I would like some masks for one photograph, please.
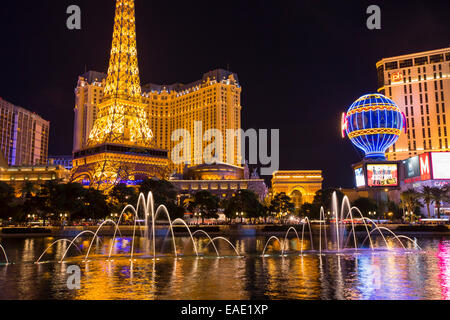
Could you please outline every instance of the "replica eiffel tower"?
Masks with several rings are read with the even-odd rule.
[[[119,183],[134,184],[145,177],[154,177],[163,178],[167,173],[169,163],[167,151],[152,148],[153,135],[142,100],[138,64],[136,38],[135,13],[134,0],[117,0],[116,5],[114,29],[111,54],[105,88],[102,102],[98,106],[99,112],[90,135],[86,148],[74,153],[74,168],[72,172],[72,181],[76,181],[99,189],[106,190]]]

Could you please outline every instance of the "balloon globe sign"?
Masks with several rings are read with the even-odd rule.
[[[406,118],[394,101],[381,94],[370,94],[361,97],[354,102],[350,107],[347,112],[342,115],[342,131],[343,139],[346,134],[354,145],[363,151],[367,160],[385,160],[385,152],[397,141],[403,130],[406,130]]]

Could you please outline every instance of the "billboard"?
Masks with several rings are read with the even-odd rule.
[[[359,167],[361,168],[355,168],[355,172],[356,186],[358,188],[367,186],[366,185],[364,171],[363,167]]]
[[[408,179],[416,177],[418,177],[421,175],[419,162],[419,156],[416,156],[409,159],[408,159],[404,162],[405,166],[405,177]]]
[[[368,187],[394,187],[398,186],[398,168],[397,164],[367,164],[367,169]]]
[[[420,166],[420,171],[421,179],[422,181],[431,180],[431,168],[430,153],[424,153],[419,156]]]
[[[450,179],[450,152],[433,152],[431,154],[433,173],[433,179],[438,180],[445,180]]]

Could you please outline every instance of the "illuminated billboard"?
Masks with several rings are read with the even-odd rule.
[[[450,153],[448,152],[433,152],[431,154],[433,173],[433,179],[438,180],[445,180],[450,179]]]
[[[405,164],[405,177],[409,179],[410,178],[418,177],[421,175],[419,161],[419,156],[416,156],[409,159],[408,159],[404,162]]]
[[[421,179],[423,181],[430,180],[431,178],[431,170],[430,153],[424,153],[419,156],[420,165]]]
[[[367,169],[368,187],[393,187],[398,186],[398,168],[397,164],[367,164]]]
[[[367,186],[366,185],[364,171],[363,167],[359,167],[361,168],[356,168],[355,171],[356,187],[358,188]]]

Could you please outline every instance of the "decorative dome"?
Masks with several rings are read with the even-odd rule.
[[[361,97],[352,104],[348,110],[347,114],[343,114],[342,121],[343,138],[347,134],[352,143],[365,153],[365,158],[378,159],[385,159],[385,151],[397,141],[403,129],[406,129],[405,117],[397,105],[390,99],[381,94],[370,94]]]

